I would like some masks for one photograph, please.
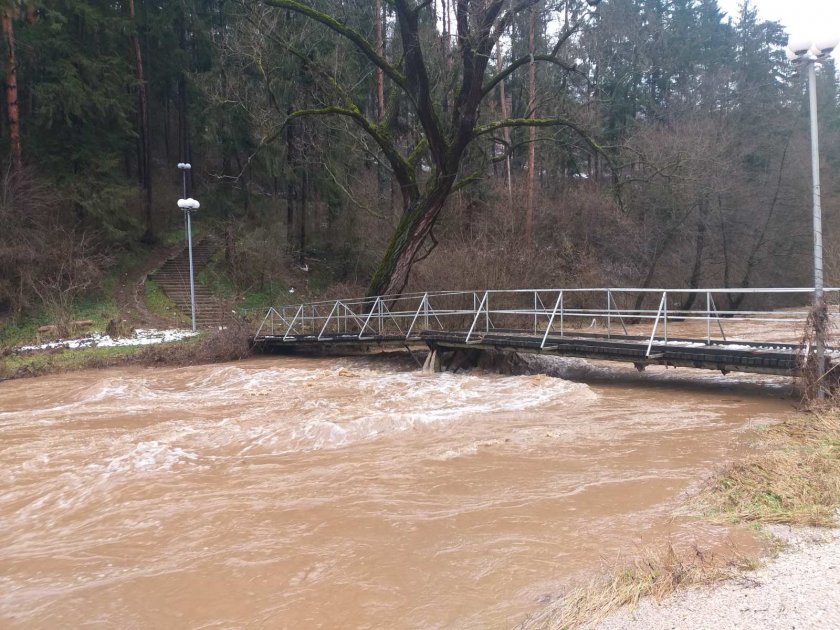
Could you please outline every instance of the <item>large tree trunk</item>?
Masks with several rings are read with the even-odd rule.
[[[287,148],[286,161],[288,166],[287,181],[287,191],[286,195],[287,205],[286,228],[287,244],[291,250],[293,244],[293,232],[295,212],[294,211],[294,202],[296,197],[295,178],[296,169],[295,162],[295,140],[294,136],[295,128],[294,122],[287,125],[286,130],[286,136]],[[293,105],[289,105],[288,114],[294,111]]]
[[[455,181],[455,176],[438,176],[434,185],[426,189],[425,193],[408,208],[396,230],[395,234],[371,281],[367,291],[367,296],[394,295],[401,293],[407,284],[411,268],[437,220]]]
[[[135,28],[130,38],[133,49],[135,64],[137,84],[138,110],[138,122],[140,149],[140,159],[139,164],[142,184],[144,191],[144,214],[146,226],[146,231],[143,238],[144,242],[151,243],[155,241],[152,207],[153,198],[152,191],[152,167],[148,104],[148,85],[145,79],[140,43],[136,30],[137,23],[134,0],[129,0],[129,16]]]
[[[767,243],[767,236],[770,230],[770,225],[775,213],[781,195],[786,158],[790,143],[789,137],[780,158],[779,169],[774,193],[762,226],[753,242],[746,262],[746,266],[740,284],[740,288],[748,288],[752,280],[752,275],[759,263],[759,255],[761,250]],[[735,310],[739,309],[746,296],[744,293],[736,294],[728,293],[727,297],[730,309]],[[727,261],[724,278],[724,286],[729,289],[729,270]]]
[[[536,127],[529,127],[528,167],[525,224],[525,246],[529,248],[533,245],[533,224],[536,162],[535,157]],[[529,32],[529,51],[532,59],[529,64],[528,83],[528,110],[529,118],[536,118],[536,65],[533,60],[536,50],[535,32],[536,28],[536,4],[530,11]]]
[[[650,288],[659,261],[664,254],[668,245],[670,239],[670,235],[663,240],[661,244],[657,245],[652,255],[646,275],[640,287],[644,289]],[[637,296],[634,306],[634,310],[638,312],[642,309],[645,299],[651,294],[647,293],[640,293]]]
[[[505,164],[506,168],[506,181],[508,192],[509,211],[513,212],[513,196],[512,185],[511,162],[511,151],[512,147],[510,129],[506,126],[503,130],[503,136],[506,144],[505,148],[506,154]],[[508,114],[505,86],[505,81],[500,81],[499,86],[500,110],[502,119],[508,119]],[[500,45],[497,45],[497,69],[503,68],[503,53]]]
[[[306,238],[307,206],[308,178],[307,170],[305,168],[301,169],[300,196],[300,201],[298,247],[298,258],[300,266],[304,266],[305,262]]]
[[[385,51],[383,30],[383,23],[382,0],[375,0],[374,11],[374,17],[376,44],[377,51],[385,59]],[[381,121],[384,116],[385,108],[384,83],[384,72],[382,68],[376,68],[377,97],[377,118]]]
[[[20,171],[22,164],[22,156],[20,130],[20,122],[18,101],[17,72],[12,9],[4,9],[2,15],[2,28],[6,46],[6,94],[7,116],[10,138],[10,158],[15,171]]]
[[[706,222],[706,204],[705,202],[700,205],[695,240],[695,258],[688,284],[688,289],[698,289],[702,273],[702,268],[703,256],[705,248],[707,227]],[[679,309],[686,311],[690,310],[695,302],[697,297],[697,293],[689,293]]]
[[[399,67],[392,67],[362,35],[311,4],[290,0],[263,0],[266,4],[307,16],[350,41],[404,93],[416,123],[423,130],[414,149],[406,157],[401,146],[394,142],[394,124],[376,124],[366,119],[358,106],[299,111],[299,115],[342,115],[350,118],[373,139],[388,161],[404,197],[404,214],[387,250],[368,287],[368,295],[394,294],[406,287],[411,266],[427,254],[419,256],[455,183],[467,148],[479,136],[509,125],[522,126],[564,124],[558,119],[540,122],[501,121],[498,127],[477,128],[481,102],[505,77],[528,62],[521,59],[515,62],[485,89],[485,73],[499,36],[510,23],[516,13],[529,9],[538,0],[526,0],[510,5],[504,0],[443,0],[443,27],[445,41],[453,23],[457,28],[457,57],[461,62],[460,84],[454,91],[454,100],[437,106],[434,86],[424,54],[424,39],[421,35],[421,14],[432,2],[415,3],[404,0],[389,1],[387,5],[394,10],[402,51]],[[433,173],[421,187],[417,174],[422,166],[428,166]],[[446,53],[450,43],[444,43]],[[470,174],[463,183],[475,176]]]

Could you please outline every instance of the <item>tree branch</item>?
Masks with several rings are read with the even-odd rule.
[[[510,25],[515,15],[537,3],[540,0],[524,0],[509,9],[501,17],[493,30],[492,36],[494,43],[497,42]]]
[[[532,59],[531,55],[525,55],[512,62],[506,69],[496,74],[482,90],[482,97],[486,97],[496,86],[521,67],[530,63]],[[551,63],[560,67],[569,72],[578,72],[575,65],[568,65],[558,59],[553,55],[534,55],[532,61],[539,61]]]
[[[428,146],[427,138],[425,136],[419,140],[407,158],[407,162],[412,166],[416,166],[416,163],[420,156],[427,150]]]
[[[593,151],[602,156],[613,174],[615,180],[618,172],[611,157],[602,146],[597,143],[577,125],[565,119],[555,118],[509,118],[482,125],[474,130],[473,139],[502,128],[527,127],[565,127],[575,131]],[[616,194],[618,187],[616,182]]]
[[[403,48],[405,70],[407,80],[404,88],[414,102],[415,109],[427,139],[434,160],[439,168],[443,168],[448,146],[432,97],[432,92],[422,49],[419,30],[419,11],[430,3],[425,2],[419,6],[414,6],[407,0],[391,0],[396,10]]]
[[[456,170],[464,150],[472,140],[480,103],[484,97],[482,83],[491,54],[496,42],[494,26],[505,4],[505,0],[488,0],[480,17],[475,35],[470,30],[470,18],[467,0],[459,0],[456,6],[456,11],[459,45],[461,49],[462,67],[461,85],[457,94],[452,114],[452,128],[453,138],[447,155],[447,170],[451,171]]]
[[[478,137],[502,128],[529,127],[553,127],[562,126],[570,128],[580,135],[597,151],[601,152],[604,150],[584,133],[583,130],[574,123],[565,119],[557,118],[510,118],[502,120],[496,121],[475,128],[474,133],[474,138]]]
[[[415,199],[420,195],[413,169],[409,163],[401,156],[393,144],[385,134],[381,133],[381,128],[370,121],[355,107],[328,106],[321,108],[314,108],[297,110],[289,114],[283,128],[287,125],[289,121],[300,117],[313,116],[336,115],[348,117],[367,133],[377,144],[391,166],[404,194],[409,201]],[[274,135],[279,135],[282,131]]]
[[[320,77],[329,84],[340,98],[347,103],[343,106],[329,106],[322,108],[300,110],[289,115],[283,127],[293,118],[304,116],[327,115],[339,115],[349,117],[375,141],[388,161],[403,193],[404,204],[407,208],[409,203],[420,195],[412,163],[403,158],[390,136],[388,129],[389,124],[394,122],[392,115],[380,125],[368,120],[362,113],[361,109],[350,93],[337,82],[334,77],[313,63],[306,55],[285,43],[277,43],[296,57],[309,72]]]
[[[407,86],[406,77],[379,55],[375,48],[362,34],[340,22],[331,16],[308,5],[294,0],[262,0],[265,4],[278,8],[289,10],[306,16],[318,22],[352,42],[373,64],[382,69],[385,74],[393,81],[405,90]]]
[[[484,174],[480,172],[476,172],[468,176],[460,179],[452,186],[451,193],[454,193],[459,191],[471,184],[484,178]]]

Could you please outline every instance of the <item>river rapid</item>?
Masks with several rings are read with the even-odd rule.
[[[424,374],[407,358],[319,359],[270,356],[237,363],[183,368],[133,368],[83,372],[0,383],[0,626],[28,628],[105,627],[135,628],[324,627],[359,628],[512,627],[619,554],[668,538],[678,543],[726,546],[730,531],[692,524],[678,514],[682,494],[745,447],[747,426],[780,420],[795,404],[787,379],[657,369],[641,375],[632,369],[567,360],[533,360],[535,375]]]

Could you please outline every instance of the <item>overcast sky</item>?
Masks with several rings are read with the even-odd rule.
[[[840,0],[751,0],[752,5],[757,8],[759,17],[766,20],[779,21],[784,25],[790,35],[799,38],[811,39],[840,36]],[[737,14],[743,0],[719,0],[719,6],[733,16]],[[834,56],[840,60],[840,50],[835,50]]]

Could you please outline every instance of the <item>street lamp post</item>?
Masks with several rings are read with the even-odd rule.
[[[817,398],[824,399],[825,385],[821,381],[825,368],[825,334],[827,315],[824,300],[823,256],[821,203],[817,101],[816,84],[816,65],[825,62],[839,42],[835,39],[813,43],[806,41],[790,40],[786,52],[789,60],[801,67],[806,67],[809,81],[810,118],[811,134],[813,193],[814,270],[814,298],[815,353],[818,373]]]
[[[178,207],[183,210],[185,217],[185,228],[188,248],[191,306],[191,315],[192,331],[196,333],[196,313],[195,300],[194,271],[192,249],[191,222],[191,213],[199,209],[200,205],[198,201],[192,198],[186,198],[186,177],[187,171],[191,170],[191,164],[187,163],[178,163],[178,168],[182,171],[183,187],[183,197],[177,201]]]

